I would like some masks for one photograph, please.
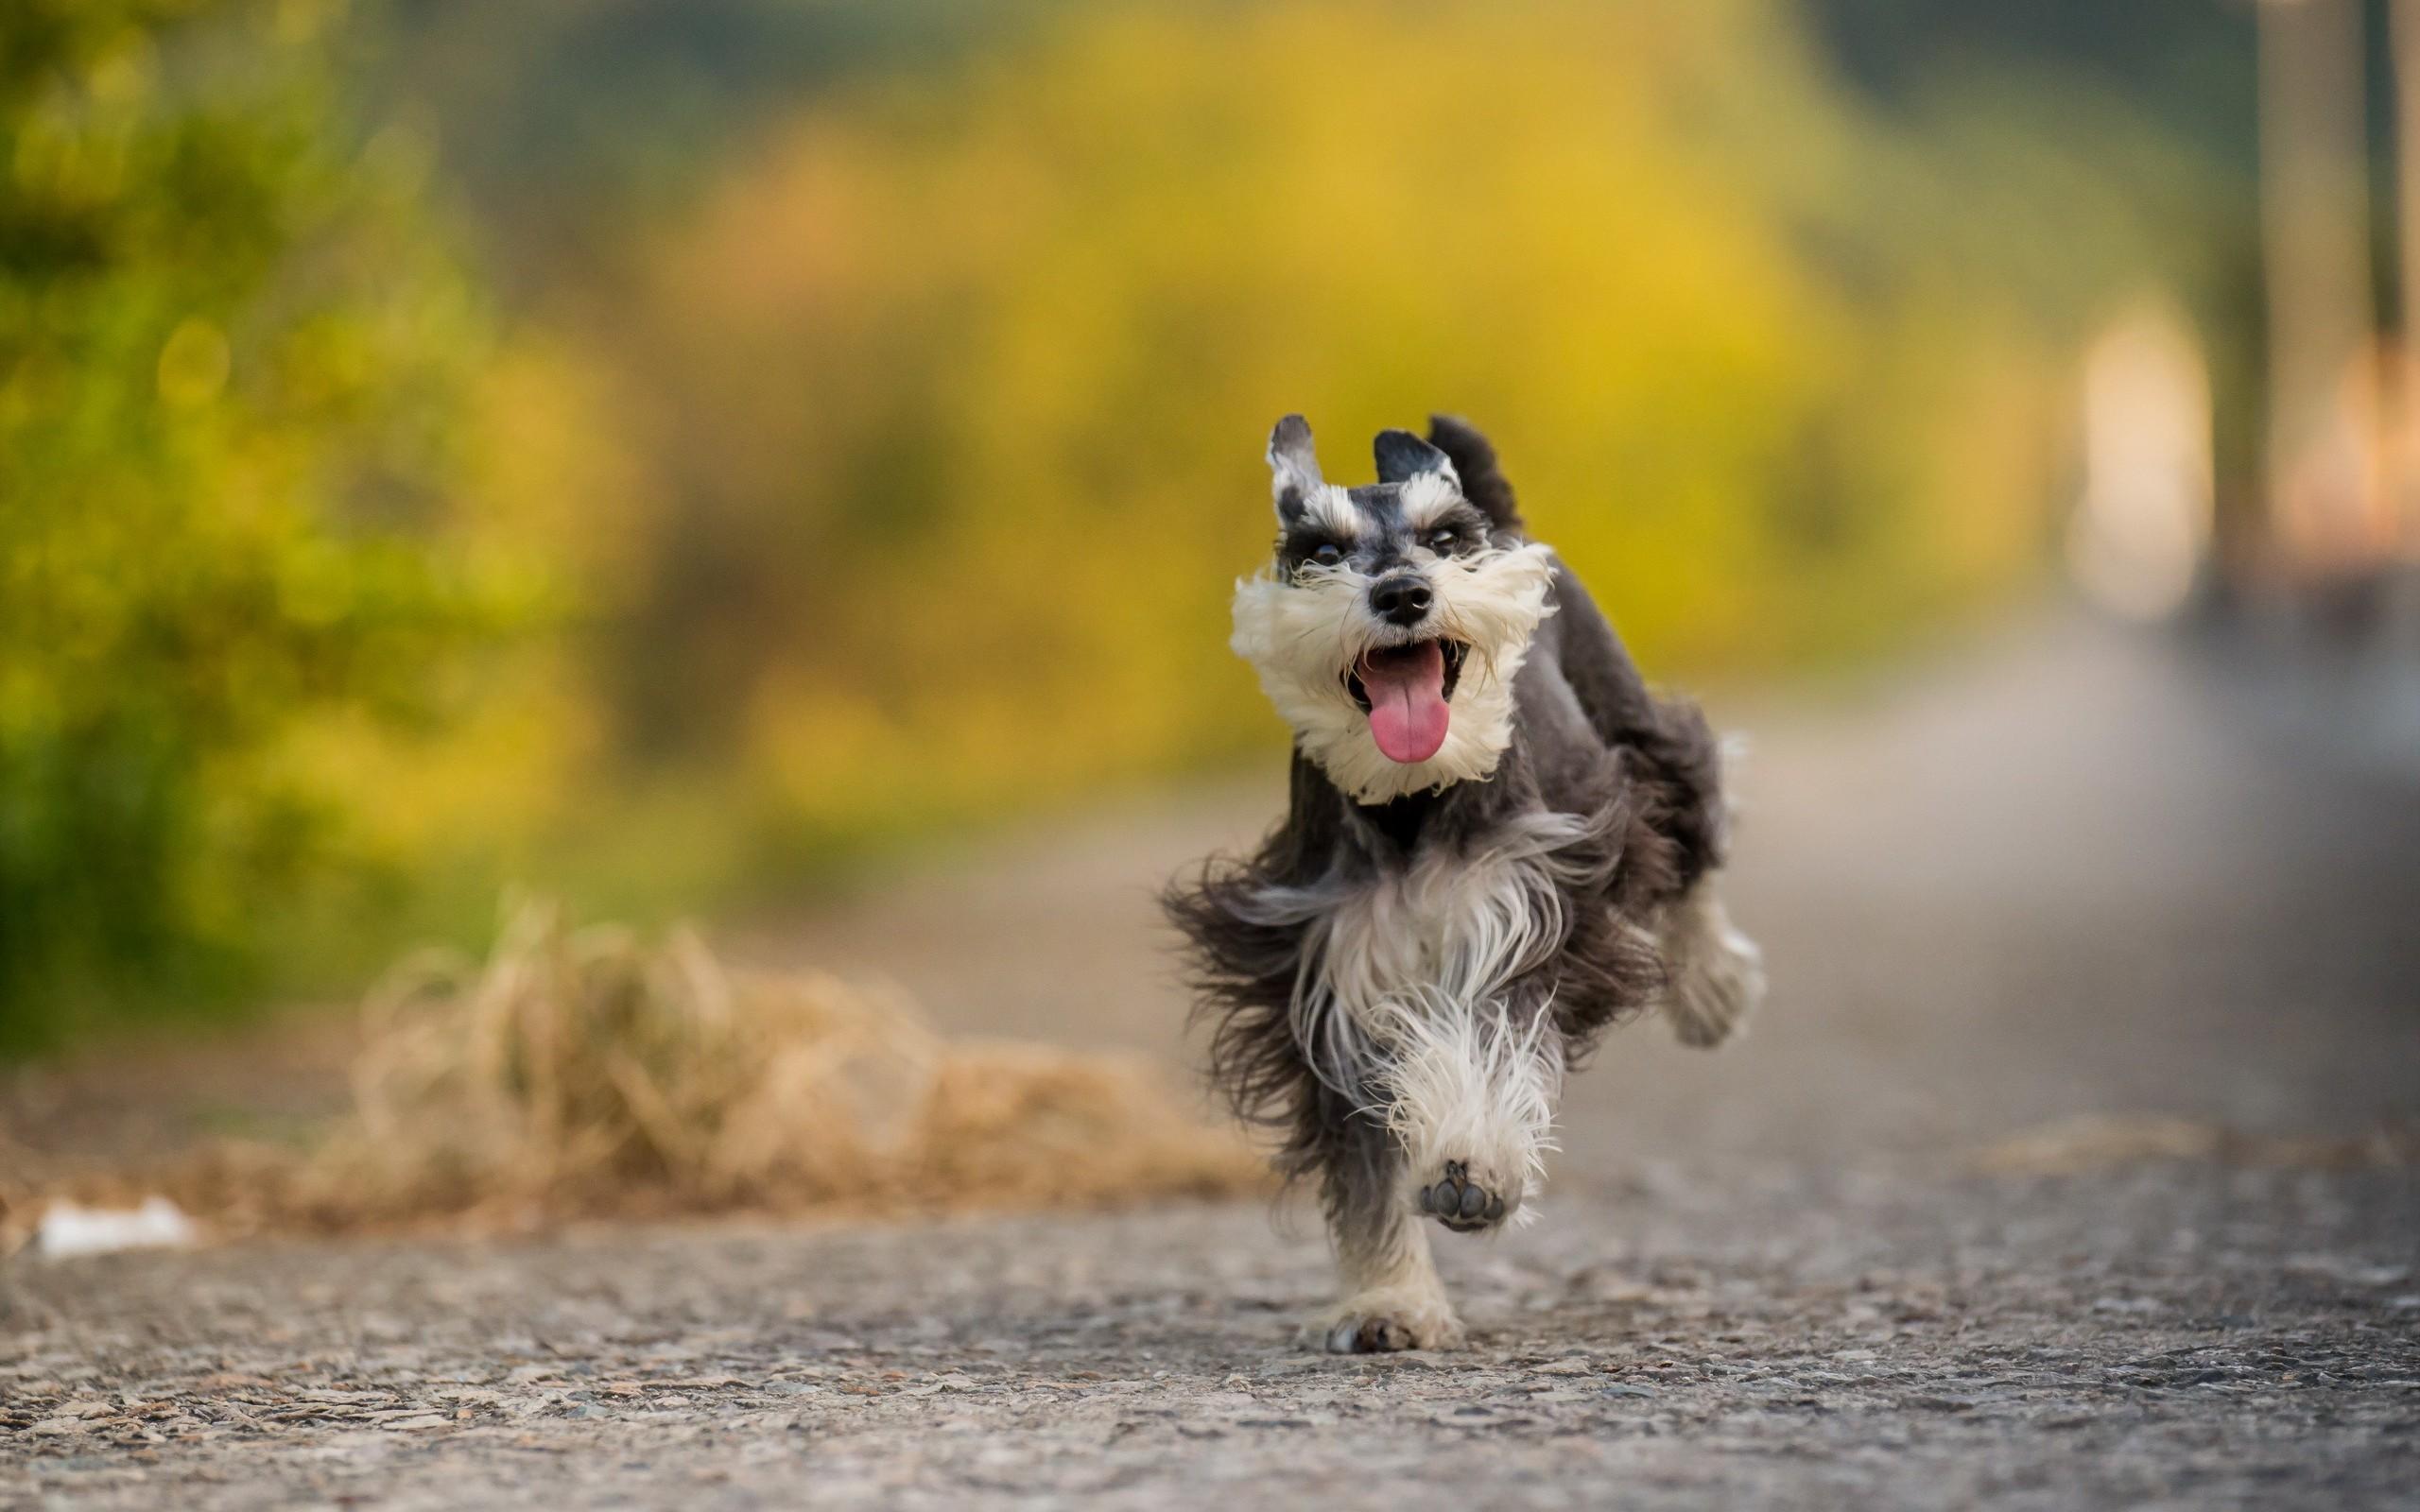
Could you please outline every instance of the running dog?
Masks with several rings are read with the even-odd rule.
[[[1757,948],[1730,925],[1714,883],[1726,845],[1720,747],[1693,705],[1655,698],[1581,582],[1525,526],[1490,443],[1463,421],[1437,416],[1426,438],[1392,429],[1375,438],[1376,484],[1348,487],[1324,482],[1305,419],[1287,416],[1269,443],[1278,535],[1273,563],[1236,588],[1232,642],[1293,732],[1289,812],[1252,856],[1213,859],[1166,895],[1167,911],[1189,942],[1216,1080],[1240,1115],[1275,1130],[1282,1173],[1318,1180],[1344,1297],[1307,1330],[1306,1342],[1338,1353],[1457,1348],[1465,1332],[1430,1260],[1426,1223],[1479,1233],[1532,1218],[1563,1081],[1609,1024],[1653,1006],[1689,1045],[1714,1046],[1738,1026],[1764,989]]]

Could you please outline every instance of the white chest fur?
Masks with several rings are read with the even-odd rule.
[[[1342,1091],[1360,1092],[1364,1074],[1409,1033],[1456,1032],[1465,1023],[1500,1017],[1505,992],[1519,977],[1546,963],[1566,932],[1556,852],[1582,833],[1584,821],[1572,815],[1543,813],[1526,816],[1476,852],[1440,847],[1426,850],[1408,868],[1340,893],[1318,920],[1294,1005],[1295,1030],[1322,1078]]]
[[[1523,1019],[1508,1011],[1508,998],[1518,980],[1549,961],[1566,934],[1562,850],[1585,832],[1579,816],[1540,813],[1518,821],[1478,852],[1426,851],[1407,868],[1342,893],[1320,919],[1294,1005],[1295,1029],[1322,1077],[1382,1117],[1404,1153],[1407,1179],[1428,1180],[1445,1160],[1460,1160],[1507,1199],[1513,1223],[1527,1222],[1552,1140],[1554,1107],[1563,1069],[1561,1043],[1544,1011]]]

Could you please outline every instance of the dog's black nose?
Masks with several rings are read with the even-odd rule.
[[[1426,582],[1416,576],[1395,576],[1382,579],[1371,588],[1369,596],[1373,611],[1379,617],[1399,626],[1411,626],[1426,616],[1431,605],[1431,593]]]

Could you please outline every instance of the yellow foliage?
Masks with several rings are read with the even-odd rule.
[[[1225,645],[1230,585],[1265,559],[1271,530],[1260,449],[1277,415],[1308,413],[1336,478],[1367,477],[1370,434],[1452,409],[1495,436],[1536,528],[1583,574],[1652,673],[1687,678],[1856,654],[1994,597],[2037,558],[2065,401],[2055,284],[2133,212],[2125,176],[2024,145],[1992,109],[1953,112],[1962,142],[1914,141],[1863,113],[1772,0],[1388,6],[1366,0],[1060,7],[976,48],[903,49],[903,72],[821,86],[701,177],[668,222],[591,202],[596,247],[536,249],[544,297],[504,330],[438,221],[433,146],[404,125],[357,133],[340,104],[343,0],[51,0],[1,25],[0,221],[26,231],[0,297],[0,999],[253,986],[251,966],[300,936],[331,958],[417,927],[463,937],[498,880],[526,881],[647,917],[716,902],[773,862],[1280,749],[1285,733]],[[50,1007],[0,1022],[0,1047],[56,1038]]]
[[[1199,763],[1282,737],[1224,646],[1226,593],[1270,538],[1260,441],[1278,414],[1309,413],[1334,476],[1367,476],[1366,437],[1442,407],[1472,416],[1497,439],[1537,526],[1587,577],[1655,668],[1762,665],[1868,644],[1892,625],[1989,592],[2031,560],[2042,478],[2007,424],[2010,405],[2038,409],[2045,367],[1975,286],[1947,301],[1904,299],[1891,247],[1859,247],[1892,298],[1869,299],[1809,249],[1884,163],[1772,7],[1382,7],[1344,4],[1079,10],[1015,53],[844,93],[813,111],[730,179],[657,257],[621,340],[685,511],[662,522],[658,557],[698,553],[717,592],[655,600],[666,659],[708,642],[746,716],[738,738],[790,808],[820,827],[860,828],[916,812],[980,807]]]

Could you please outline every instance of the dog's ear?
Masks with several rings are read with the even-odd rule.
[[[1495,449],[1485,437],[1471,424],[1452,415],[1432,415],[1428,440],[1451,459],[1464,496],[1487,515],[1495,530],[1519,532],[1523,527],[1513,490],[1499,469]]]
[[[1290,414],[1278,421],[1270,436],[1266,456],[1272,472],[1272,493],[1276,510],[1283,521],[1301,516],[1311,494],[1323,486],[1309,425],[1302,415]]]
[[[1423,473],[1439,473],[1459,484],[1452,462],[1447,454],[1408,431],[1392,429],[1378,433],[1374,447],[1379,483],[1403,484]]]

